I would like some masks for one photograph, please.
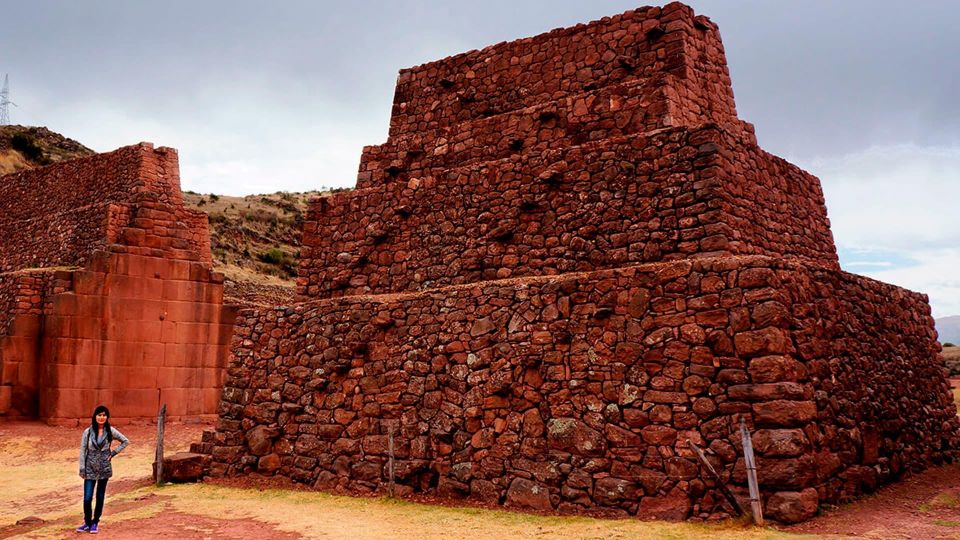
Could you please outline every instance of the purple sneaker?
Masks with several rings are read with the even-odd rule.
[[[98,525],[99,524],[95,523],[89,526],[89,533],[93,534],[97,534],[98,532]]]
[[[84,524],[78,528],[77,527],[76,532],[80,533],[85,532],[89,532],[90,528],[90,526],[86,524]]]

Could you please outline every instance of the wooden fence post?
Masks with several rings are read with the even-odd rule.
[[[752,445],[752,439],[742,416],[740,419],[740,426],[748,484],[753,521],[756,525],[763,526],[764,522],[758,485],[755,460]]]
[[[161,486],[163,482],[163,463],[164,451],[163,446],[165,417],[166,413],[166,405],[163,404],[158,414],[157,429],[157,439],[155,457],[155,474],[156,486]]]
[[[739,501],[736,497],[723,482],[721,478],[710,462],[706,458],[703,452],[691,439],[687,440],[688,445],[695,453],[698,458],[713,478],[718,488],[731,504],[737,516],[744,514],[744,510]]]
[[[395,490],[395,466],[394,459],[395,461],[394,450],[394,426],[391,421],[389,430],[388,449],[389,460],[388,464],[389,484],[389,496],[394,498]]]

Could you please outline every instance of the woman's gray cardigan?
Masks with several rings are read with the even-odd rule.
[[[119,431],[115,428],[111,427],[112,438],[122,443],[112,452],[106,436],[98,445],[97,436],[89,426],[83,433],[82,437],[79,462],[80,474],[84,479],[92,480],[109,479],[112,475],[111,458],[119,453],[129,444],[129,440]]]

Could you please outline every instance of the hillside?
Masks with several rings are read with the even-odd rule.
[[[14,125],[0,126],[0,175],[94,154],[94,151],[73,140],[51,131],[44,127],[34,127]]]
[[[939,341],[942,343],[951,343],[960,345],[960,315],[940,318],[935,320],[936,327],[939,337]]]
[[[306,211],[307,201],[319,192],[290,193],[279,192],[272,194],[238,197],[195,193],[187,190],[183,195],[187,206],[206,212],[210,220],[211,244],[215,266],[230,279],[268,284],[292,286],[296,275],[299,258],[301,227]]]

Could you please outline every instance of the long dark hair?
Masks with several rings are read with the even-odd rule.
[[[107,417],[107,420],[104,425],[104,431],[106,435],[108,444],[112,442],[112,430],[109,421],[110,413],[108,408],[104,405],[99,405],[94,409],[91,419],[91,431],[93,436],[96,437],[98,432],[98,425],[96,420],[96,416],[101,413],[106,413]]]

